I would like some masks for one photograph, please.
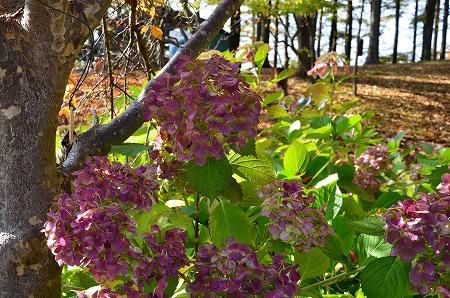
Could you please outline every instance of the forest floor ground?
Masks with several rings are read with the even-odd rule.
[[[360,77],[358,81],[358,94],[360,101],[350,112],[363,112],[369,110],[375,112],[373,122],[381,135],[390,137],[403,130],[407,133],[404,139],[417,143],[421,142],[432,143],[446,146],[450,146],[450,61],[443,62],[417,63],[398,65],[387,64],[364,66],[359,69]],[[293,96],[300,96],[306,88],[307,81],[297,78],[290,78],[289,83],[289,90]],[[340,100],[351,100],[353,87],[350,81],[344,85],[340,95]]]

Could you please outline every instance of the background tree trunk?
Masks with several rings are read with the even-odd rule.
[[[371,0],[371,18],[370,35],[370,39],[369,44],[368,53],[365,64],[379,64],[379,41],[380,29],[381,7],[381,0]]]
[[[415,10],[413,22],[413,44],[412,57],[411,62],[415,62],[416,56],[416,50],[417,32],[418,14],[418,1],[420,0],[416,0],[415,5]]]
[[[422,61],[426,61],[431,60],[431,47],[433,28],[433,22],[435,11],[436,4],[436,0],[427,0],[426,3],[424,17],[423,35],[422,48],[422,54],[421,59]]]
[[[347,7],[347,12],[346,27],[345,46],[345,54],[349,60],[351,57],[351,45],[352,41],[353,17],[353,7],[352,0],[348,0]]]
[[[0,14],[0,164],[0,251],[0,297],[61,297],[60,269],[47,247],[45,238],[41,230],[53,199],[60,192],[60,188],[55,157],[55,137],[57,125],[57,117],[63,98],[68,78],[76,56],[90,32],[85,25],[64,14],[79,15],[82,10],[86,20],[92,28],[97,26],[111,1],[95,0],[79,2],[75,8],[70,1],[25,1],[23,15],[19,12],[16,19]]]
[[[240,44],[241,21],[241,16],[240,9],[238,9],[238,11],[232,16],[230,24],[231,24],[231,30],[229,38],[230,44],[230,51],[236,51],[238,48]]]
[[[447,30],[448,24],[449,4],[449,0],[445,0],[444,5],[443,24],[442,34],[441,49],[440,56],[440,60],[445,60],[446,50],[446,44]]]
[[[319,27],[317,35],[317,48],[316,52],[317,56],[320,56],[321,52],[321,44],[322,30],[323,20],[322,22],[323,16],[323,8],[321,8],[320,13],[319,23]]]
[[[392,59],[392,63],[395,64],[397,63],[398,49],[398,41],[399,29],[400,9],[401,2],[400,0],[396,0],[395,3],[396,3],[395,8],[395,33],[394,42]]]
[[[268,44],[269,43],[270,35],[270,18],[269,18],[265,16],[260,16],[257,25],[256,37],[257,41],[260,41]]]
[[[314,64],[317,57],[316,56],[315,46],[317,19],[318,13],[316,12],[311,14],[310,14],[308,18],[307,17],[308,24],[309,36],[310,40],[309,42],[310,50],[309,48],[310,54],[311,68]]]
[[[433,51],[433,60],[437,60],[437,49],[438,45],[437,42],[439,30],[439,24],[440,6],[440,0],[436,0],[435,16],[434,31]]]
[[[276,70],[277,70],[278,66],[278,62],[279,52],[278,48],[279,38],[279,17],[278,10],[279,0],[276,0],[275,2],[274,13],[275,23],[274,42],[274,63],[273,68]],[[277,72],[277,71],[274,72],[278,73]]]
[[[303,78],[307,77],[307,72],[312,66],[312,59],[314,55],[314,34],[311,33],[315,31],[316,16],[309,14],[300,16],[298,15],[294,15],[295,20],[298,30],[298,49],[299,67],[299,71],[298,75]]]
[[[260,16],[257,25],[257,30],[256,35],[257,33],[256,40],[268,44],[270,43],[270,27],[271,21],[269,17],[265,16]],[[266,59],[263,64],[263,68],[270,68],[271,66],[269,62],[268,56],[267,55]]]
[[[284,52],[285,60],[284,67],[285,69],[289,68],[289,28],[290,24],[289,17],[290,17],[288,13],[285,17],[285,23],[284,42]]]
[[[332,12],[331,25],[329,43],[329,52],[334,51],[336,51],[337,45],[337,34],[338,36],[337,27],[337,11],[338,1],[336,0],[334,0],[332,8]]]

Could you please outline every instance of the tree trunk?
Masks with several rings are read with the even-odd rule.
[[[447,30],[448,24],[449,4],[449,0],[445,0],[444,5],[443,25],[442,34],[441,49],[440,56],[440,60],[445,60],[446,50],[446,44]]]
[[[285,23],[284,42],[284,52],[285,60],[284,67],[285,69],[289,68],[289,28],[290,24],[289,19],[289,14],[287,14],[285,18]]]
[[[400,0],[396,0],[395,13],[395,28],[394,45],[393,50],[392,63],[395,64],[397,63],[398,49],[398,41],[399,29],[400,9],[401,2]]]
[[[322,29],[323,21],[322,23],[323,15],[323,7],[320,11],[319,26],[317,37],[317,48],[316,52],[317,56],[320,56],[321,50],[321,45]]]
[[[268,44],[269,43],[270,35],[270,18],[261,15],[260,17],[259,15],[259,20],[257,24],[256,38],[257,40]]]
[[[310,54],[311,68],[313,64],[314,65],[316,59],[315,44],[316,35],[317,17],[318,13],[317,12],[310,14],[307,19],[308,23],[309,36],[310,40],[309,43],[310,49],[309,47]]]
[[[236,51],[238,48],[240,44],[241,21],[241,16],[240,9],[238,9],[238,11],[232,16],[231,21],[231,30],[229,38],[230,46],[230,51]]]
[[[279,53],[278,49],[279,35],[279,24],[278,5],[278,0],[276,0],[275,5],[275,24],[274,43],[274,66],[273,64],[274,69],[277,69],[278,65],[278,59]]]
[[[345,42],[345,54],[348,59],[352,58],[351,57],[351,49],[353,22],[353,9],[352,0],[348,0],[347,9],[346,31]]]
[[[437,0],[436,2],[435,15],[434,35],[433,50],[433,60],[437,60],[437,46],[438,46],[437,42],[439,30],[439,23],[440,5],[440,0]]]
[[[423,61],[427,61],[431,60],[431,47],[433,28],[433,22],[435,11],[436,4],[436,0],[427,0],[425,8],[424,19],[423,34],[422,49],[422,53],[421,60]]]
[[[368,53],[365,64],[379,64],[379,41],[380,29],[381,7],[381,0],[371,0],[371,18],[370,35],[370,39],[369,44]]]
[[[416,51],[417,33],[418,14],[418,1],[420,0],[416,0],[415,5],[415,10],[413,24],[413,44],[412,57],[411,62],[415,62],[416,58]]]
[[[336,51],[337,45],[337,11],[338,1],[336,0],[334,0],[332,8],[332,12],[331,25],[329,43],[329,52],[334,51]]]
[[[271,21],[269,17],[264,16],[260,16],[257,25],[257,41],[263,42],[264,43],[269,44],[270,40],[270,25]],[[267,55],[266,59],[263,64],[263,68],[270,68],[271,66],[269,62],[268,56]]]
[[[304,78],[307,77],[307,71],[312,67],[311,58],[311,54],[310,50],[311,46],[310,41],[311,43],[310,30],[309,25],[311,22],[311,16],[307,15],[297,16],[299,15],[294,15],[295,20],[298,30],[298,48],[299,70],[299,76]]]
[[[52,201],[60,191],[60,187],[55,158],[55,137],[57,125],[57,117],[63,98],[67,81],[76,56],[89,34],[88,29],[78,21],[66,17],[65,12],[69,15],[78,15],[82,11],[90,27],[96,27],[105,13],[110,1],[99,0],[80,3],[75,6],[68,1],[25,1],[23,15],[19,12],[15,18],[3,14],[2,8],[4,3],[0,0],[0,164],[0,242],[0,297],[61,297],[60,269],[48,249],[41,229],[45,221]],[[47,6],[59,9],[47,9]]]

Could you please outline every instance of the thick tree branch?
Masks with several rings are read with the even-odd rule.
[[[141,100],[154,82],[150,80],[137,100],[123,113],[109,123],[104,125],[96,125],[90,129],[85,133],[78,136],[60,170],[64,173],[68,174],[76,170],[81,168],[86,158],[90,156],[99,155],[106,155],[109,151],[112,145],[121,144],[139,128],[143,123],[142,105]],[[200,27],[184,47],[177,52],[161,71],[160,74],[174,71],[174,66],[181,55],[187,55],[196,56],[207,47],[223,26],[228,19],[236,12],[244,0],[224,0],[217,7],[212,14]]]

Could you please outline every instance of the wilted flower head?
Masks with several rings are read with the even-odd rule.
[[[329,74],[337,75],[342,67],[343,72],[347,74],[350,73],[350,69],[349,65],[345,56],[341,54],[337,54],[336,52],[330,52],[323,55],[318,58],[317,59],[314,65],[314,67],[307,72],[307,75],[315,77],[319,76],[321,79],[326,78]]]
[[[306,194],[301,183],[294,180],[288,181],[277,181],[273,184],[266,186],[259,192],[259,196],[264,199],[263,208],[261,215],[269,217],[270,221],[268,225],[268,229],[274,239],[279,239],[291,243],[296,249],[308,251],[313,246],[323,246],[327,236],[333,234],[333,230],[327,223],[324,218],[324,212],[323,208],[319,209],[314,207],[315,198],[312,193]]]
[[[229,238],[221,250],[211,244],[205,244],[200,247],[195,264],[196,276],[194,281],[186,287],[192,297],[236,297],[240,296],[247,297],[292,297],[300,292],[297,283],[301,277],[298,271],[298,265],[291,265],[286,263],[283,256],[277,255],[272,257],[272,264],[265,266],[259,262],[254,251],[248,245],[237,243],[233,238]]]
[[[425,193],[416,201],[407,199],[388,209],[384,216],[386,222],[385,231],[385,241],[393,245],[391,255],[399,255],[404,261],[411,261],[418,258],[409,274],[413,286],[422,294],[428,294],[432,287],[443,293],[447,290],[445,287],[450,281],[450,207],[450,196],[446,195],[444,191],[439,191],[434,193]],[[442,179],[441,186],[447,183],[448,174],[443,174]]]
[[[218,55],[214,55],[210,58],[203,60],[183,57],[176,67],[178,74],[164,74],[156,78],[151,89],[143,101],[145,120],[154,119],[160,128],[158,137],[163,141],[160,151],[176,155],[179,161],[195,160],[197,164],[204,164],[208,156],[218,159],[222,157],[227,145],[234,145],[238,148],[245,146],[247,138],[253,138],[256,134],[256,129],[261,108],[261,98],[251,90],[244,77],[239,74],[239,64],[230,62]]]
[[[389,158],[387,146],[377,145],[376,146],[370,147],[363,153],[355,159],[354,164],[355,168],[355,172],[354,183],[367,190],[376,190],[380,187],[381,183],[377,178],[382,170],[389,166]]]

